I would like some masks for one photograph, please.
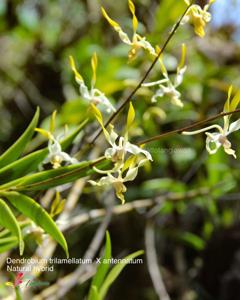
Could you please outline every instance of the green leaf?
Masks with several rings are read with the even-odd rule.
[[[4,245],[4,244],[12,242],[16,242],[18,245],[18,239],[14,234],[14,236],[12,235],[7,237],[1,238],[0,239],[0,245]]]
[[[98,290],[96,286],[92,285],[91,284],[90,291],[90,295],[88,299],[89,300],[101,300],[101,298],[100,298]]]
[[[19,245],[19,249],[20,255],[22,255],[24,250],[24,244],[22,236],[21,229],[14,215],[7,204],[1,198],[0,201],[0,224],[5,228],[9,229],[11,233],[17,237]]]
[[[205,245],[205,241],[203,239],[196,235],[192,233],[188,232],[183,232],[185,233],[181,233],[181,237],[179,236],[180,239],[190,246],[194,248],[199,251],[204,249]]]
[[[29,141],[32,137],[34,133],[34,130],[37,125],[39,117],[39,108],[37,108],[37,110],[30,124],[23,134],[20,137],[5,153],[0,156],[0,168],[1,168],[9,164],[14,161],[19,157]]]
[[[42,162],[47,155],[48,153],[48,149],[46,146],[46,148],[36,151],[16,161],[15,161],[1,169],[0,170],[0,183],[3,184],[10,181],[25,175],[36,170],[41,162]],[[74,140],[79,133],[86,124],[88,120],[86,120],[78,126],[75,130],[60,143],[62,147],[63,151],[64,150],[71,145]]]
[[[131,260],[143,254],[145,252],[141,250],[136,252],[135,252],[127,256],[119,263],[115,266],[113,268],[109,273],[106,278],[99,292],[100,298],[101,300],[104,299],[109,289],[112,284],[120,274],[129,262]]]
[[[95,294],[101,286],[103,282],[108,270],[110,266],[109,262],[108,262],[111,257],[111,241],[110,236],[108,230],[106,233],[106,239],[105,250],[103,258],[102,257],[101,262],[98,266],[97,271],[92,281],[91,286],[90,293],[88,299],[89,300],[93,300],[97,299]],[[103,263],[104,260],[108,261],[106,262],[108,263]],[[92,287],[94,287],[97,289],[92,289]]]
[[[1,243],[0,241],[0,253],[3,253],[14,248],[18,245],[18,241],[17,237],[13,236],[10,239],[10,237],[8,238],[0,239]]]
[[[65,252],[68,258],[69,255],[68,252],[68,247],[65,239],[63,235],[56,225],[55,223],[47,212],[35,201],[31,198],[25,195],[15,192],[3,192],[2,195],[10,201],[12,205],[24,215],[28,217],[44,230],[46,232],[61,245]]]
[[[85,162],[81,162],[81,163],[55,169],[39,172],[35,174],[25,176],[16,180],[7,183],[1,186],[0,187],[1,190],[11,188],[15,190],[42,190],[46,189],[67,183],[72,182],[80,178],[85,177],[96,172],[91,166],[99,164],[100,167],[104,167],[105,165],[109,164],[104,158],[100,158],[94,161]]]

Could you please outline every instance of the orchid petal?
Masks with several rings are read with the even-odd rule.
[[[229,134],[240,129],[240,119],[238,119],[238,120],[232,123],[229,127],[228,134]]]

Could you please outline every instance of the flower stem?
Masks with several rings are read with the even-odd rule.
[[[201,121],[198,121],[190,125],[174,130],[166,132],[161,134],[141,141],[136,144],[140,145],[146,144],[148,143],[159,140],[164,137],[167,137],[171,135],[184,132],[196,127],[203,125],[210,122],[222,117],[240,112],[240,108],[236,110],[231,112],[223,112],[214,116],[213,116]]]

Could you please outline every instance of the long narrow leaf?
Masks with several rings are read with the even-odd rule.
[[[80,178],[85,177],[94,173],[95,173],[94,169],[91,167],[98,164],[100,168],[106,166],[110,163],[103,158],[94,161],[84,162],[77,164],[50,170],[41,172],[34,174],[25,176],[19,179],[12,181],[0,186],[0,190],[4,190],[9,189],[21,191],[26,190],[42,190],[46,189],[67,183],[72,182]]]
[[[20,137],[5,153],[0,156],[0,168],[1,168],[9,164],[17,159],[21,154],[29,141],[32,137],[34,133],[34,130],[37,125],[39,117],[39,108],[37,108],[36,112],[30,124],[23,134]]]
[[[14,248],[18,245],[18,241],[17,237],[12,237],[10,238],[9,238],[4,241],[3,240],[1,244],[0,242],[0,253],[3,253],[10,250]]]
[[[102,284],[104,280],[108,270],[110,266],[109,262],[108,262],[111,257],[111,242],[109,232],[106,232],[106,237],[105,250],[103,258],[101,258],[101,262],[98,267],[97,270],[97,271],[92,281],[90,291],[88,298],[88,300],[94,300],[98,299],[98,291]],[[107,263],[104,262],[106,261]]]
[[[102,300],[104,299],[109,289],[112,284],[120,274],[129,262],[131,260],[143,254],[145,252],[140,250],[140,251],[135,252],[125,257],[122,262],[121,262],[115,266],[113,268],[109,273],[104,282],[99,292],[100,298]]]
[[[24,250],[24,244],[22,236],[21,229],[14,215],[9,207],[6,203],[6,202],[1,199],[0,200],[0,224],[5,228],[9,229],[10,232],[17,237],[19,245],[19,249],[20,255],[22,255]]]
[[[110,236],[108,232],[106,232],[106,242],[104,255],[102,259],[101,258],[101,263],[98,267],[97,272],[93,279],[92,285],[97,286],[95,287],[99,288],[103,282],[105,278],[105,276],[110,266],[110,264],[108,263],[104,263],[109,261],[111,257],[111,243]]]
[[[65,239],[63,235],[56,225],[55,223],[48,213],[35,201],[31,198],[25,195],[15,192],[3,192],[5,193],[1,193],[4,197],[24,215],[28,217],[33,221],[39,226],[61,245],[65,252],[68,257],[68,247]]]
[[[90,295],[88,299],[89,300],[101,300],[101,298],[100,298],[98,290],[96,286],[92,285],[91,286],[90,291]]]
[[[42,162],[47,155],[48,153],[48,149],[46,146],[46,148],[36,151],[16,161],[15,161],[1,169],[0,170],[0,183],[3,184],[10,181],[18,178],[36,170],[41,162]],[[71,145],[74,140],[79,133],[86,124],[87,120],[82,123],[68,136],[61,142],[62,149],[64,150]]]

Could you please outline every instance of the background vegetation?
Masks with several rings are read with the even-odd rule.
[[[239,158],[235,159],[229,156],[221,149],[214,155],[210,155],[205,151],[205,134],[188,137],[177,134],[147,145],[146,149],[152,154],[154,162],[141,169],[135,181],[127,184],[126,204],[122,207],[112,191],[93,188],[83,178],[61,189],[61,194],[70,204],[66,208],[67,219],[63,219],[63,226],[71,257],[83,258],[94,235],[101,226],[108,228],[111,236],[113,257],[121,257],[140,249],[145,249],[144,264],[128,266],[111,288],[106,299],[142,299],[150,300],[159,299],[159,278],[151,274],[158,263],[165,287],[171,299],[239,300],[240,287],[239,190],[240,179],[239,168]],[[131,32],[131,18],[126,1],[68,0],[64,1],[6,0],[0,2],[0,148],[3,153],[21,134],[33,117],[36,107],[40,107],[40,122],[44,127],[54,109],[58,110],[57,123],[59,127],[67,124],[71,130],[86,119],[87,105],[81,98],[68,62],[68,56],[73,55],[81,73],[90,83],[91,77],[91,56],[96,51],[99,59],[97,75],[97,85],[117,107],[135,86],[150,64],[144,55],[131,64],[127,63],[127,46],[121,43],[117,35],[102,17],[100,6],[104,6],[111,16]],[[169,73],[175,74],[176,60],[181,55],[181,42],[187,44],[187,71],[180,89],[184,106],[180,108],[169,104],[169,98],[162,98],[154,107],[150,101],[152,94],[148,89],[141,88],[132,100],[136,111],[136,120],[131,132],[131,140],[136,141],[185,126],[221,112],[231,83],[236,94],[240,86],[239,66],[240,54],[237,29],[232,21],[227,23],[216,21],[218,0],[213,7],[213,26],[209,25],[204,39],[195,36],[191,26],[181,26],[169,44],[164,55]],[[136,4],[140,33],[147,36],[153,45],[163,45],[171,29],[186,8],[184,1],[166,0],[137,0]],[[38,279],[49,281],[55,292],[49,296],[44,294],[44,288],[28,289],[25,299],[60,299],[61,289],[55,285],[62,277],[66,288],[63,299],[84,299],[88,292],[93,271],[78,269],[76,265],[58,265],[53,273],[43,272]],[[8,300],[9,290],[3,283],[9,279],[5,266],[6,256],[18,257],[18,248],[0,255],[0,263],[2,268],[0,298]],[[24,256],[31,257],[38,246],[42,252],[50,249],[51,244],[37,246],[38,232],[34,232],[28,236]],[[79,151],[97,129],[97,123],[91,123],[73,145],[71,154]],[[37,192],[35,199],[49,211],[55,190]],[[39,148],[45,141],[37,136],[28,145],[25,154]],[[233,134],[232,143],[238,158],[240,138],[238,132]],[[94,151],[100,156],[104,149],[103,139],[99,139]],[[126,113],[122,113],[115,124],[120,130],[125,122]],[[53,257],[65,257],[63,252],[58,246]],[[155,67],[151,76],[157,80],[159,75],[159,67]],[[66,220],[75,220],[76,224],[66,224]],[[67,274],[74,284],[68,284]],[[96,248],[98,256],[102,244]],[[203,6],[205,1],[198,1]],[[32,294],[41,296],[34,298]]]

